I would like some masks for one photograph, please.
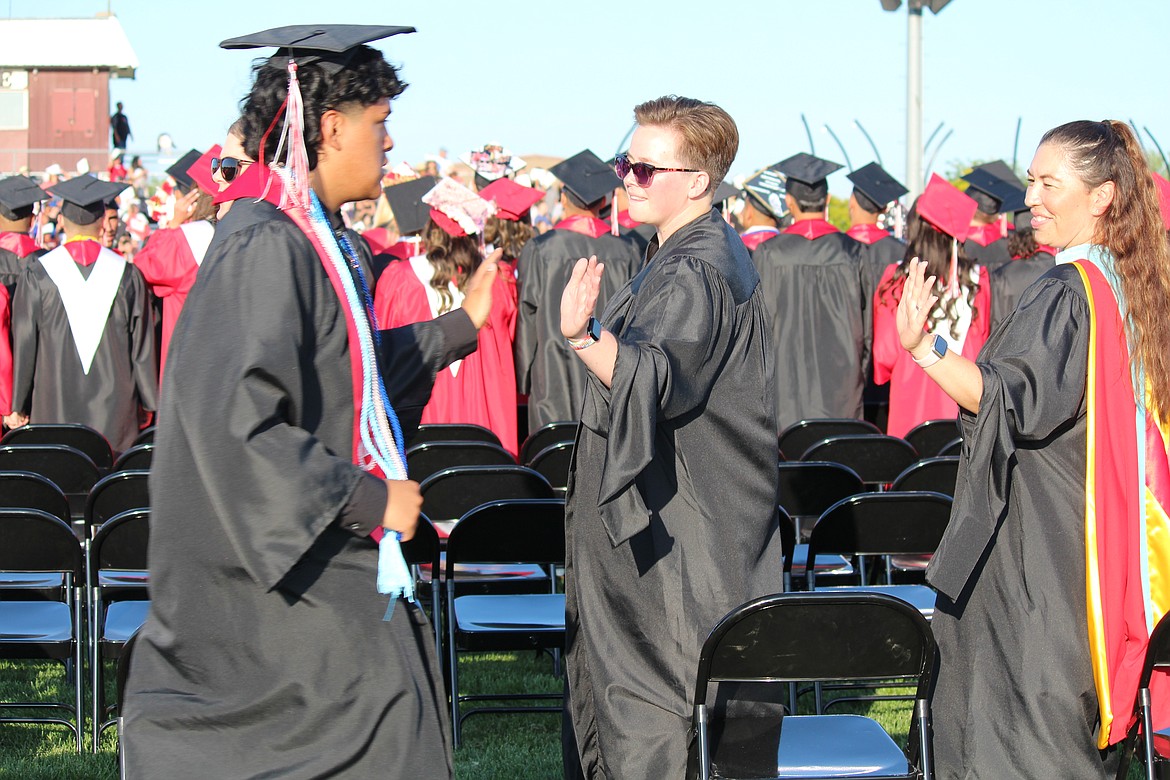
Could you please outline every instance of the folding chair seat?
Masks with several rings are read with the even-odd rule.
[[[941,449],[961,435],[956,418],[929,420],[922,422],[909,431],[903,438],[915,448],[921,458],[929,458],[938,456]]]
[[[87,537],[92,536],[93,532],[107,521],[124,512],[139,509],[150,509],[149,488],[149,471],[134,470],[114,472],[101,479],[90,492],[85,507],[84,519]]]
[[[779,502],[796,523],[799,541],[805,541],[813,523],[824,511],[837,502],[850,496],[866,492],[866,488],[860,477],[852,469],[837,463],[810,461],[779,462]]]
[[[791,461],[802,459],[802,454],[811,446],[820,440],[834,436],[849,435],[880,434],[881,432],[875,425],[865,420],[850,418],[822,418],[797,421],[780,433],[778,439],[778,447],[785,460]]]
[[[473,441],[433,441],[409,447],[405,454],[408,472],[410,479],[421,482],[431,475],[444,469],[463,466],[516,465],[513,456],[497,444]]]
[[[69,501],[71,517],[76,521],[80,521],[84,515],[86,496],[101,476],[99,469],[85,453],[70,446],[56,444],[0,445],[0,471],[22,471],[36,473],[49,479],[60,488]]]
[[[564,501],[560,499],[498,501],[477,507],[459,520],[447,541],[444,588],[447,613],[447,651],[449,670],[452,730],[455,747],[460,746],[462,721],[474,714],[487,713],[543,712],[562,713],[562,694],[538,693],[466,695],[459,688],[458,650],[483,651],[544,649],[563,650],[565,635],[565,605],[563,593],[554,592],[500,595],[459,595],[456,590],[459,578],[458,564],[523,564],[537,568],[564,564],[565,551],[564,526]],[[463,712],[460,706],[462,702],[530,700],[556,699],[556,706],[512,706],[474,707]]]
[[[64,424],[32,423],[9,431],[0,441],[0,446],[13,445],[61,445],[71,447],[87,455],[99,469],[105,471],[112,467],[114,459],[110,444],[99,431],[81,424]]]
[[[87,578],[90,609],[90,639],[89,644],[92,699],[91,715],[92,747],[94,753],[98,753],[101,733],[116,722],[106,718],[109,712],[105,698],[105,663],[119,660],[125,644],[144,622],[149,608],[147,556],[149,541],[149,509],[136,509],[119,514],[104,523],[97,530],[87,552]]]
[[[877,433],[871,434],[833,436],[820,440],[809,447],[799,458],[803,461],[827,461],[841,464],[854,470],[866,485],[878,487],[891,483],[904,470],[919,459],[916,451],[903,439]]]
[[[154,447],[153,442],[134,445],[119,455],[114,464],[112,471],[139,470],[149,471],[151,467]]]
[[[64,725],[74,733],[76,752],[81,753],[83,740],[82,623],[84,573],[82,548],[69,523],[42,511],[30,509],[18,510],[0,510],[0,524],[3,528],[4,544],[0,545],[0,572],[17,571],[52,573],[62,578],[59,600],[0,600],[0,658],[7,660],[49,660],[62,663],[72,687],[72,701],[21,700],[0,702],[0,710],[51,710],[65,717],[50,717],[34,715],[0,717],[0,723],[32,723]]]
[[[768,595],[742,605],[719,622],[705,642],[699,658],[692,726],[697,737],[689,759],[699,778],[823,778],[846,777],[931,778],[928,689],[935,646],[928,625],[917,611],[895,598],[879,594],[825,593]],[[827,681],[870,684],[892,680],[915,686],[914,709],[904,751],[876,720],[855,714],[722,717],[708,705],[710,683],[786,684]]]
[[[1154,723],[1154,702],[1151,684],[1155,671],[1162,675],[1170,674],[1170,616],[1163,616],[1150,635],[1143,664],[1135,706],[1136,718],[1120,747],[1121,759],[1116,777],[1122,780],[1130,776],[1129,765],[1138,744],[1142,746],[1143,770],[1141,776],[1147,780],[1167,780],[1170,775],[1170,724]],[[1167,689],[1160,686],[1160,693]],[[1159,709],[1165,711],[1165,703]]]
[[[553,444],[566,441],[571,442],[575,441],[579,423],[575,421],[560,421],[547,424],[529,434],[521,444],[519,455],[519,463],[527,465],[534,456],[542,450]]]
[[[531,468],[544,476],[559,496],[564,496],[567,491],[567,483],[575,445],[574,441],[563,441],[552,444],[538,452],[527,465]]]
[[[484,442],[501,446],[500,440],[494,432],[483,426],[472,424],[441,424],[432,423],[419,425],[414,435],[409,438],[408,447],[436,441],[453,442],[473,441]]]

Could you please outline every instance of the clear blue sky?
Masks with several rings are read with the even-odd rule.
[[[109,0],[140,60],[137,79],[112,81],[111,101],[122,100],[135,133],[131,148],[151,152],[158,133],[169,132],[179,148],[204,147],[221,140],[249,83],[250,52],[218,50],[221,39],[278,25],[323,22],[415,25],[419,32],[377,43],[412,86],[394,103],[391,162],[417,162],[443,145],[452,156],[494,140],[517,152],[566,156],[588,146],[604,158],[614,153],[631,124],[633,104],[669,92],[714,101],[728,110],[738,123],[742,143],[731,174],[744,174],[810,147],[800,116],[808,118],[817,155],[843,163],[846,159],[823,126],[831,126],[856,168],[875,158],[854,120],[860,120],[875,141],[886,167],[900,179],[905,174],[906,12],[883,12],[878,0],[750,0],[702,2],[691,0],[597,0],[575,7],[550,1],[384,3],[212,0],[188,3],[153,0]],[[956,161],[1013,157],[1017,119],[1022,118],[1018,157],[1025,168],[1043,131],[1073,118],[1121,118],[1150,130],[1170,155],[1170,101],[1166,90],[1166,37],[1170,30],[1170,2],[1161,0],[953,0],[939,15],[924,12],[924,141],[941,121],[946,124],[926,154],[951,130],[933,164],[941,174]],[[107,0],[0,0],[0,16],[91,16],[107,9]],[[849,192],[843,171],[829,179],[835,193]]]

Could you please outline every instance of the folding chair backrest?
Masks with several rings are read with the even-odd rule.
[[[434,522],[456,520],[475,507],[492,501],[510,499],[550,499],[555,497],[554,490],[543,476],[531,469],[513,464],[497,466],[468,466],[444,469],[423,480],[419,488],[423,498],[423,512]]]
[[[547,499],[541,500],[524,499],[504,501],[494,501],[471,510],[456,523],[447,541],[446,572],[449,582],[454,576],[455,563],[536,563],[555,564],[564,562],[565,552],[564,517],[564,501],[560,499]]]
[[[567,488],[569,472],[575,445],[574,441],[562,441],[550,445],[533,456],[528,466],[544,476],[555,490],[563,493]]]
[[[783,571],[787,574],[791,572],[793,556],[797,542],[796,524],[782,506],[778,508],[780,538],[784,558]]]
[[[892,482],[901,472],[919,459],[916,451],[903,439],[876,433],[870,434],[833,436],[819,441],[810,446],[799,458],[803,461],[830,461],[850,467],[866,484],[883,484]]]
[[[564,441],[575,441],[578,425],[577,421],[561,421],[547,424],[530,434],[521,445],[519,456],[519,463],[526,465],[538,453],[550,445]]]
[[[0,535],[3,539],[0,549],[0,570],[40,572],[71,572],[76,578],[76,582],[80,583],[83,572],[81,546],[69,523],[45,512],[33,509],[0,509]]]
[[[515,459],[499,445],[486,442],[468,441],[436,441],[416,445],[408,448],[405,455],[410,479],[421,482],[440,470],[463,466],[494,465],[515,465]]]
[[[63,424],[33,423],[9,431],[0,441],[0,446],[9,445],[27,445],[56,444],[72,447],[87,455],[99,469],[110,469],[113,463],[113,455],[110,445],[103,435],[95,429],[79,424]]]
[[[70,508],[68,499],[58,486],[49,479],[38,474],[20,471],[0,471],[0,509],[13,509],[28,508],[41,510],[66,522],[70,522]]]
[[[52,444],[12,444],[0,446],[0,470],[26,471],[42,475],[58,486],[66,495],[87,493],[101,476],[95,463],[83,452],[68,445]]]
[[[113,471],[134,470],[149,470],[152,465],[153,451],[154,447],[153,443],[135,444],[121,454],[114,463]]]
[[[959,456],[961,452],[963,438],[959,437],[954,439],[941,448],[938,453],[938,456]]]
[[[437,532],[429,519],[424,515],[420,515],[414,535],[410,540],[401,543],[402,553],[407,564],[414,565],[431,565],[437,567],[440,555],[440,540]]]
[[[935,646],[927,623],[918,610],[901,600],[884,594],[819,592],[770,595],[748,602],[730,613],[712,630],[701,651],[696,689],[696,701],[705,701],[708,681],[817,681],[874,680],[892,678],[918,678],[918,698],[925,696]]]
[[[146,471],[120,471],[108,475],[100,480],[91,490],[86,504],[85,519],[86,526],[91,529],[97,527],[117,515],[127,511],[138,509],[149,509],[150,505],[148,482],[150,473]]]
[[[817,517],[835,503],[850,496],[865,492],[866,488],[861,479],[852,469],[840,464],[821,461],[792,461],[779,464],[779,489],[780,503],[792,517]]]
[[[150,531],[149,526],[150,511],[146,509],[137,509],[120,513],[102,524],[95,534],[90,546],[90,561],[99,569],[146,570]]]
[[[496,434],[483,426],[472,424],[442,424],[431,423],[419,425],[416,432],[409,439],[408,446],[412,447],[420,444],[438,441],[454,442],[475,441],[490,443],[500,446],[501,442]]]
[[[942,494],[923,491],[906,492],[867,493],[842,500],[826,511],[813,527],[810,539],[806,575],[810,576],[815,555],[824,553],[873,555],[924,554],[934,553],[946,530],[950,515],[951,498]]]
[[[959,458],[955,456],[925,458],[911,465],[896,478],[891,486],[892,491],[931,491],[953,496],[957,480]]]
[[[823,418],[817,419],[802,420],[793,424],[780,433],[778,440],[778,447],[786,460],[797,460],[813,444],[830,436],[872,434],[880,433],[879,429],[873,424],[865,420],[850,418]]]
[[[961,435],[957,421],[953,419],[936,419],[923,422],[911,429],[903,438],[914,447],[922,458],[928,458],[937,456],[942,448]]]
[[[153,425],[142,430],[136,437],[133,442],[133,445],[137,445],[154,442],[156,427]]]

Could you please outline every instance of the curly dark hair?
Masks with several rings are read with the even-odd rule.
[[[423,231],[423,239],[426,250],[426,255],[434,270],[430,286],[436,290],[440,298],[440,314],[445,313],[451,309],[454,302],[449,290],[449,284],[453,282],[458,289],[462,291],[470,278],[482,261],[478,241],[474,236],[467,235],[455,237],[449,235],[431,218]]]
[[[484,230],[484,237],[485,241],[503,250],[504,260],[509,261],[515,261],[520,255],[526,243],[536,234],[528,215],[524,215],[520,220],[509,220],[494,216],[488,218]]]
[[[297,72],[304,106],[304,136],[309,168],[316,168],[317,151],[321,142],[320,117],[328,110],[340,110],[352,106],[370,106],[385,100],[392,100],[403,92],[408,85],[399,79],[396,69],[386,61],[380,52],[368,46],[359,46],[345,67],[331,74],[316,62],[298,66]],[[241,102],[240,122],[245,151],[254,159],[260,160],[259,148],[261,140],[272,124],[287,96],[288,74],[285,69],[272,66],[268,58],[253,62],[254,79],[251,91]],[[267,138],[264,158],[266,162],[281,162],[274,159],[280,136],[279,121]]]

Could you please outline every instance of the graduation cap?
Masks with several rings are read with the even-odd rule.
[[[811,202],[823,200],[828,195],[827,177],[844,166],[806,153],[799,153],[772,166],[787,177],[786,188],[798,201]]]
[[[498,178],[479,191],[479,195],[483,200],[495,202],[496,208],[496,217],[512,221],[518,221],[528,215],[530,209],[540,200],[544,197],[545,193],[539,189],[523,186],[507,178]]]
[[[490,142],[481,148],[460,156],[460,160],[474,171],[477,184],[482,183],[481,189],[492,182],[515,172],[525,167],[526,162],[499,144]]]
[[[475,192],[450,178],[443,178],[422,197],[423,202],[430,206],[429,218],[450,236],[459,237],[471,234],[481,234],[488,218],[495,214],[496,208],[493,203],[485,200]]]
[[[404,236],[420,232],[426,225],[429,218],[430,207],[420,199],[434,187],[438,180],[432,176],[424,176],[417,179],[388,187],[383,191],[393,214],[399,233]]]
[[[604,198],[622,185],[621,181],[611,167],[607,165],[591,151],[586,149],[550,168],[549,171],[560,180],[578,207],[587,208]]]
[[[98,179],[91,174],[86,174],[58,183],[49,189],[52,194],[61,198],[63,202],[61,212],[63,217],[78,225],[90,225],[102,217],[106,208],[106,204],[111,202],[130,185],[124,182],[107,182]]]
[[[220,47],[226,49],[245,49],[267,47],[276,47],[279,51],[268,60],[268,65],[285,70],[291,58],[301,65],[316,63],[329,74],[333,74],[345,67],[359,46],[399,34],[416,32],[415,28],[406,26],[352,25],[290,25],[257,32],[221,41]]]
[[[49,197],[41,187],[31,178],[17,175],[0,180],[0,216],[12,221],[24,219],[32,215],[35,204]]]
[[[222,155],[222,147],[216,143],[200,156],[187,170],[187,174],[199,187],[203,192],[213,195],[217,194],[219,190],[219,184],[214,180],[211,168],[211,160]]]
[[[976,169],[982,170],[1007,183],[1021,189],[1025,187],[1024,183],[1018,177],[1015,172],[1007,163],[1002,160],[996,160],[976,166]]]
[[[781,162],[760,170],[744,183],[744,191],[746,195],[756,208],[777,220],[781,219],[788,214],[788,210],[785,201],[786,185],[785,176],[780,170]]]
[[[735,186],[723,180],[716,189],[712,199],[712,205],[718,207],[730,198],[738,195],[739,191]]]
[[[967,194],[975,200],[979,211],[985,214],[994,215],[1007,210],[1002,205],[1005,201],[1014,200],[1014,196],[1021,190],[1019,186],[1003,179],[990,172],[986,167],[981,166],[974,169],[969,173],[961,177],[968,185]]]
[[[195,149],[191,149],[180,157],[176,162],[166,169],[166,173],[175,181],[181,193],[186,195],[196,184],[195,179],[188,173],[189,169],[201,158],[201,153]]]
[[[910,191],[874,161],[846,175],[854,185],[854,193],[859,206],[873,214],[880,213],[892,202]]]
[[[931,178],[923,193],[918,199],[915,208],[919,216],[944,233],[960,241],[965,240],[968,234],[971,220],[977,208],[976,201],[936,174],[932,174]]]

